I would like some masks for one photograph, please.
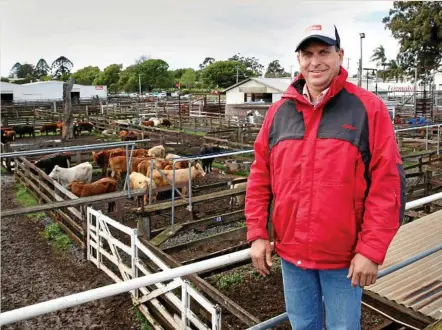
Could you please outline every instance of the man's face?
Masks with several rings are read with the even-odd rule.
[[[315,40],[309,43],[302,49],[298,52],[298,60],[300,67],[300,71],[305,78],[308,86],[315,89],[320,90],[326,89],[330,84],[333,78],[339,74],[340,66],[342,64],[344,52],[341,48],[338,52],[334,46],[330,46]]]

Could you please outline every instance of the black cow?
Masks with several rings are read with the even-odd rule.
[[[32,125],[19,125],[14,127],[15,132],[22,138],[24,135],[28,134],[30,138],[31,134],[35,139],[35,133],[34,126]]]
[[[58,154],[52,154],[48,156],[46,156],[40,159],[34,163],[35,166],[41,169],[47,174],[49,175],[55,166],[56,165],[57,165],[64,168],[69,168],[70,166],[71,156],[68,154],[56,153]]]
[[[222,150],[221,149],[219,146],[215,146],[203,145],[200,150],[200,154],[202,155],[206,155],[211,154],[218,153]],[[204,169],[205,173],[210,173],[212,170],[212,164],[214,160],[215,157],[213,158],[202,159],[203,171]]]
[[[80,135],[82,131],[88,131],[90,135],[94,126],[92,124],[88,122],[74,122],[73,131],[74,129],[74,135]]]

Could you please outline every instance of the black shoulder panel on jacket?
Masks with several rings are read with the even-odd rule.
[[[281,105],[279,109],[277,109],[270,128],[269,141],[269,149],[271,150],[272,147],[278,143],[283,140],[292,139],[303,139],[305,131],[304,121],[302,112],[297,111],[295,102],[291,100],[287,100],[286,102]]]

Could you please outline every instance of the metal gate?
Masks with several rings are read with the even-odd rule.
[[[124,281],[138,277],[141,271],[142,276],[151,274],[145,263],[154,264],[162,271],[171,269],[145,245],[138,240],[137,229],[127,227],[88,206],[87,211],[87,259],[94,263],[98,268],[102,270],[116,282]],[[132,301],[146,317],[155,329],[164,329],[156,320],[154,314],[160,315],[174,329],[191,329],[190,325],[202,330],[221,330],[221,310],[219,306],[213,304],[192,287],[188,282],[179,277],[167,283],[156,283],[154,289],[144,287],[131,291]],[[210,315],[210,319],[204,321],[191,310],[191,298],[193,298],[192,305],[197,303],[199,310],[203,309]],[[174,307],[174,311],[168,310],[157,297],[161,297]],[[149,301],[149,308],[146,306]]]

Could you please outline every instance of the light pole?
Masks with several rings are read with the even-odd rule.
[[[361,87],[362,85],[362,39],[365,38],[365,33],[360,33],[360,56],[359,71],[359,75],[358,86]]]

